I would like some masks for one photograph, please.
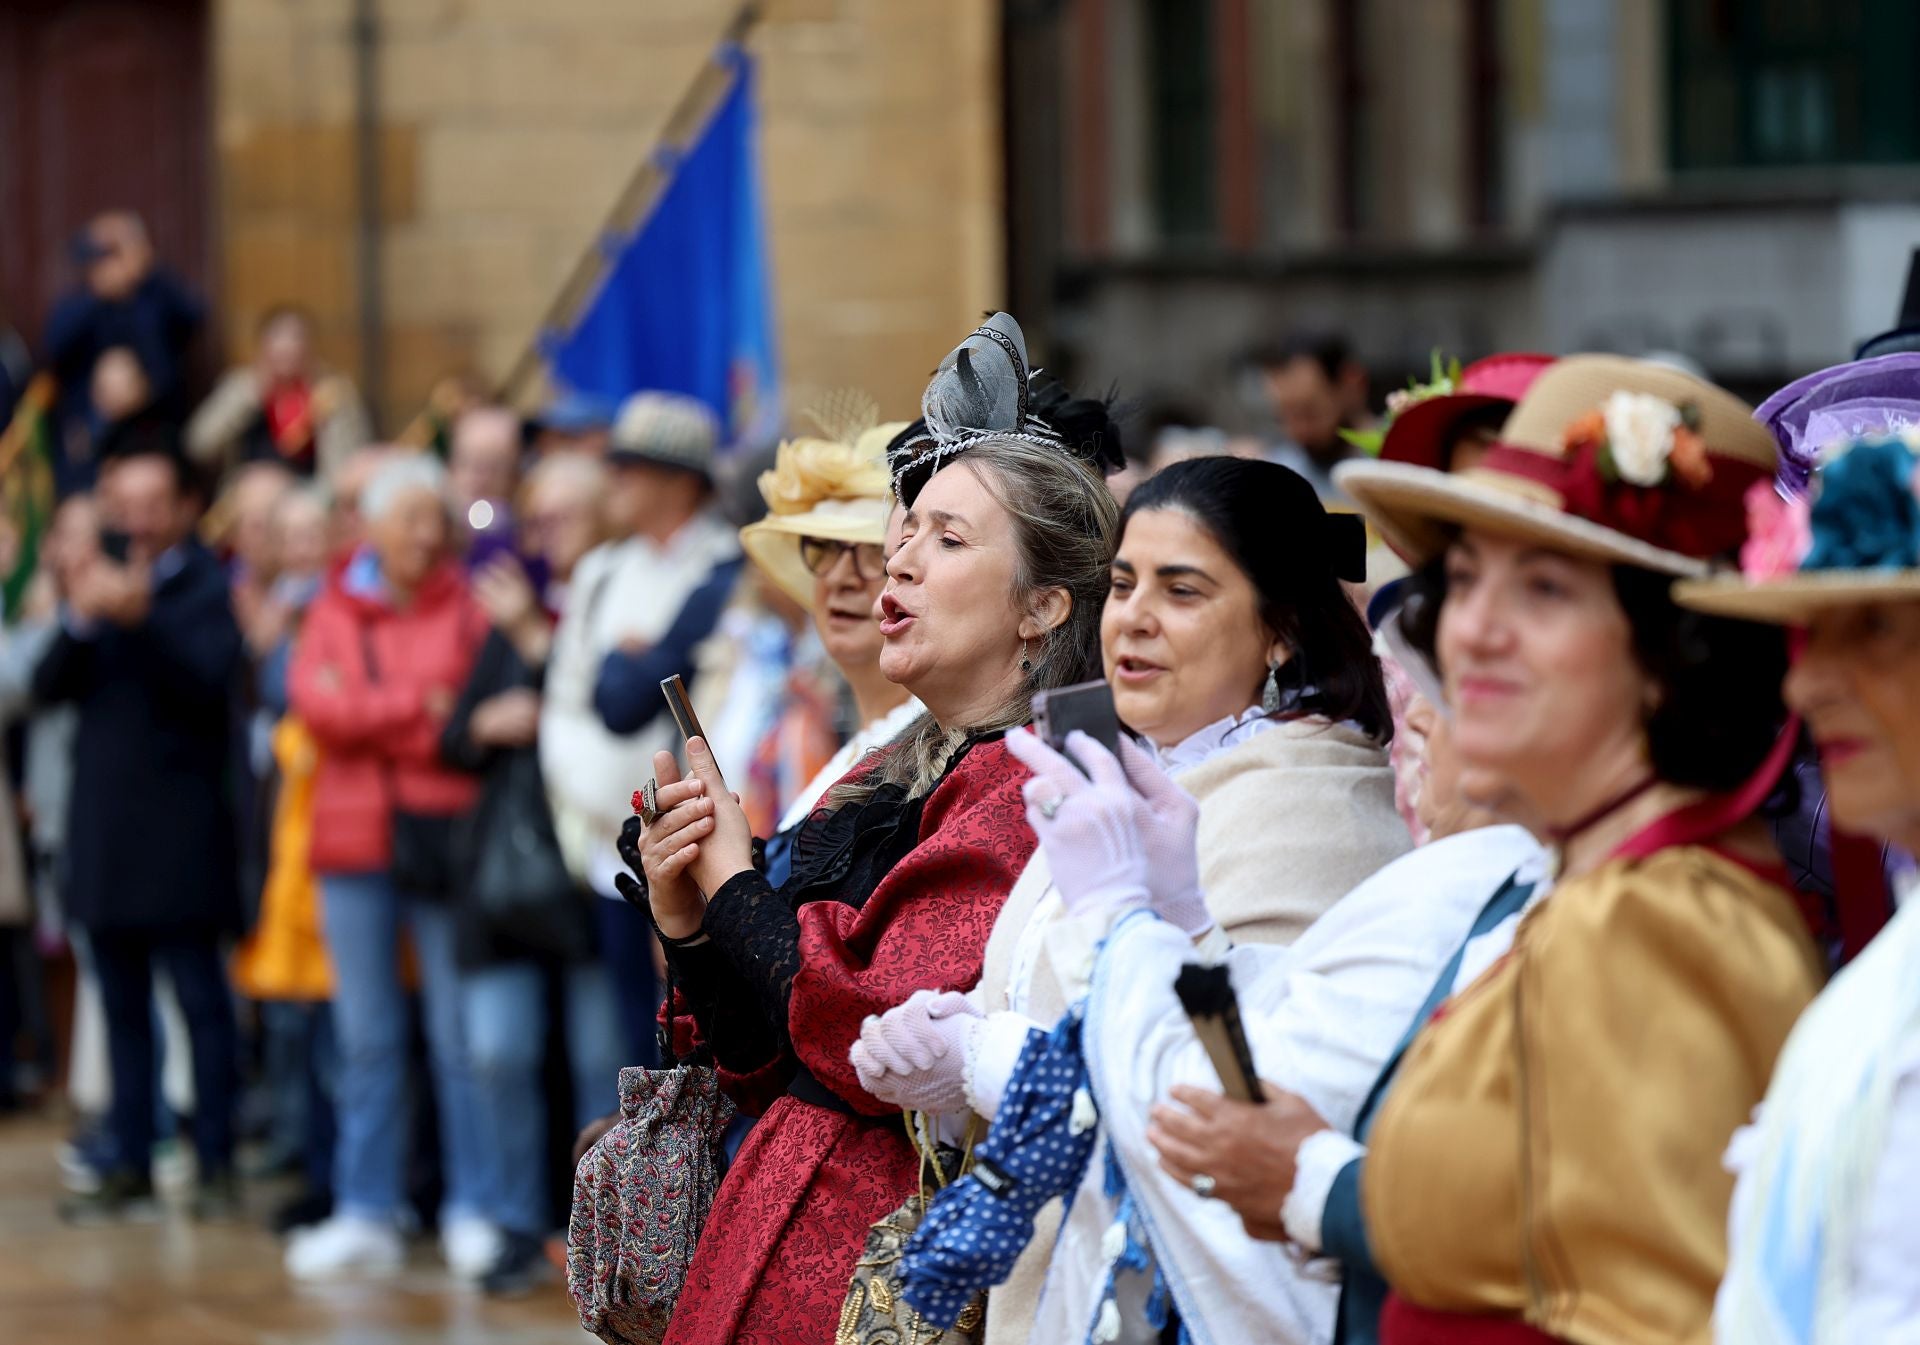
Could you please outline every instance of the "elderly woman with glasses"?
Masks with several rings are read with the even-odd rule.
[[[761,475],[760,488],[770,513],[741,532],[742,548],[780,590],[809,612],[822,645],[847,682],[859,728],[791,801],[777,828],[783,835],[799,825],[818,805],[829,787],[869,753],[893,741],[924,709],[906,688],[888,680],[879,668],[884,641],[873,610],[885,583],[885,543],[894,503],[886,463],[886,445],[905,425],[852,425],[826,437],[797,439],[781,444],[773,470]]]
[[[402,1263],[406,1165],[407,999],[399,962],[403,926],[419,970],[421,1006],[438,1117],[446,1191],[440,1214],[441,1243],[451,1269],[473,1279],[491,1267],[500,1247],[499,1233],[486,1216],[479,1105],[464,1026],[451,891],[452,826],[477,800],[476,782],[441,759],[441,737],[488,632],[488,622],[451,553],[445,468],[429,456],[386,457],[359,495],[368,538],[339,564],[311,608],[292,658],[291,705],[322,748],[313,788],[312,866],[321,881],[324,930],[336,973],[334,1018],[340,1049],[334,1214],[290,1243],[285,1263],[298,1281],[392,1274]]]

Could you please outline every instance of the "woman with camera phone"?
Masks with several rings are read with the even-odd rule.
[[[716,1058],[723,1084],[747,1112],[762,1112],[719,1190],[666,1339],[673,1345],[761,1344],[832,1337],[869,1228],[919,1190],[919,1162],[894,1105],[865,1091],[846,1058],[862,1021],[926,986],[963,991],[977,980],[989,929],[1034,845],[1019,792],[1026,773],[1006,750],[1004,731],[1027,720],[1032,693],[1089,677],[1116,508],[1084,443],[1036,413],[1018,326],[997,314],[944,362],[923,402],[928,427],[908,430],[890,454],[895,490],[905,511],[878,602],[882,671],[925,704],[926,714],[829,792],[793,840],[790,876],[777,890],[755,864],[753,836],[699,737],[688,742],[689,778],[662,752],[651,818],[630,824],[624,850],[646,879],[645,897],[679,987],[674,1007]]]

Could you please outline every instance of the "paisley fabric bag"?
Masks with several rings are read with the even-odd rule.
[[[985,1316],[985,1295],[981,1295],[962,1312],[953,1327],[943,1330],[931,1324],[902,1300],[898,1266],[905,1249],[937,1191],[964,1175],[970,1167],[973,1133],[970,1124],[965,1151],[933,1142],[922,1118],[910,1113],[905,1116],[909,1138],[921,1158],[920,1191],[881,1221],[872,1225],[844,1303],[834,1345],[979,1345]]]
[[[710,1066],[682,1065],[667,1070],[622,1069],[619,1078],[621,1118],[583,1157],[576,1172],[567,1244],[567,1284],[584,1328],[610,1345],[658,1345],[665,1335],[724,1171],[723,1139],[735,1109]]]

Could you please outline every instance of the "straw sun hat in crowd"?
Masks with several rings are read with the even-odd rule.
[[[823,436],[788,440],[779,446],[774,467],[760,476],[759,487],[769,509],[767,517],[741,530],[742,548],[787,595],[811,611],[814,599],[814,577],[802,556],[802,539],[882,546],[893,499],[886,457],[887,445],[906,423],[877,424],[875,408],[861,398],[856,407],[833,418],[820,417]]]

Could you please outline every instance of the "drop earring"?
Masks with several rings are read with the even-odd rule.
[[[1268,665],[1268,673],[1263,692],[1261,703],[1263,712],[1270,715],[1277,712],[1281,707],[1281,694],[1277,678],[1277,671],[1281,665],[1276,662]]]
[[[1023,652],[1020,666],[1023,674],[1031,674],[1032,664],[1030,656],[1029,641],[1023,639]]]

